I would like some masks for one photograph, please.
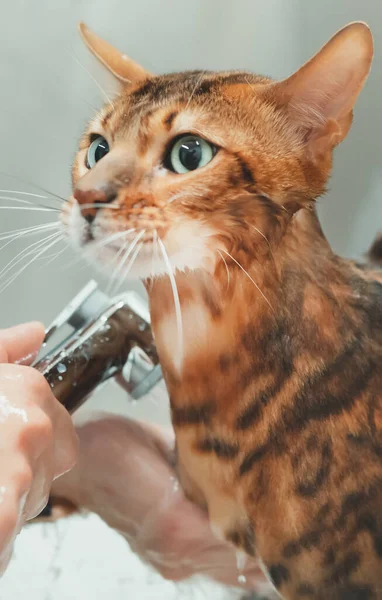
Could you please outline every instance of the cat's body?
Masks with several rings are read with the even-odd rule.
[[[287,598],[380,598],[371,592],[382,579],[382,378],[382,277],[334,256],[319,233],[314,213],[305,213],[291,223],[278,252],[269,257],[278,286],[277,294],[273,293],[275,281],[270,282],[269,294],[275,314],[263,303],[259,303],[257,290],[238,267],[230,265],[231,279],[229,289],[224,278],[214,301],[203,299],[203,284],[187,275],[180,286],[180,299],[186,315],[184,368],[180,376],[172,356],[166,315],[162,310],[164,298],[171,304],[171,292],[163,281],[155,284],[151,296],[153,325],[171,399],[173,420],[176,432],[181,482],[191,498],[207,505],[212,525],[251,556],[258,553],[277,588]],[[318,237],[308,253],[293,261],[298,240],[310,233],[312,227]],[[241,262],[251,274],[253,266],[242,257]],[[263,282],[262,290],[267,296],[268,288]],[[182,302],[183,284],[187,298]]]
[[[321,232],[313,204],[324,189],[330,172],[332,148],[344,138],[351,124],[351,109],[367,75],[372,55],[371,37],[365,26],[357,24],[342,32],[296,75],[279,85],[247,73],[189,73],[153,78],[84,28],[85,39],[101,60],[122,80],[131,80],[113,107],[106,107],[84,137],[73,171],[74,195],[63,216],[71,234],[83,246],[92,249],[108,234],[123,236],[123,231],[134,229],[129,254],[124,258],[122,246],[117,254],[146,279],[154,335],[169,392],[177,443],[178,471],[183,488],[194,501],[207,508],[213,530],[249,555],[258,557],[281,597],[344,600],[378,600],[382,598],[382,280],[378,273],[335,256]],[[107,150],[96,143],[99,164],[90,164],[89,151],[99,135],[108,140]],[[208,141],[209,147],[190,145],[188,132]],[[199,171],[195,156],[207,160]],[[114,247],[102,260],[115,257]],[[183,158],[193,168],[184,172]],[[181,149],[175,144],[185,138]],[[344,56],[351,64],[344,68]]]

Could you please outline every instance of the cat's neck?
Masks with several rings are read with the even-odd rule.
[[[175,389],[188,384],[193,390],[193,399],[214,393],[220,377],[229,392],[234,394],[239,378],[244,389],[250,384],[254,378],[279,377],[293,369],[307,370],[336,352],[338,335],[351,335],[348,316],[344,307],[353,292],[348,284],[347,263],[334,255],[323,235],[314,211],[301,211],[289,223],[277,247],[272,248],[266,240],[251,253],[251,245],[255,240],[248,235],[239,246],[217,263],[214,273],[199,272],[181,273],[176,275],[182,318],[182,332],[175,316],[173,291],[169,278],[163,277],[148,285],[153,329],[160,357],[169,386]],[[258,252],[262,253],[260,261],[257,257]]]

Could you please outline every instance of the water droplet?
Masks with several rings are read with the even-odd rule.
[[[170,476],[170,481],[172,481],[172,486],[174,494],[175,493],[179,491],[180,487],[178,479],[174,476]]]
[[[60,373],[65,373],[67,370],[67,368],[65,364],[63,363],[59,363],[57,366],[57,371]]]
[[[77,382],[73,382],[72,385],[74,387],[78,386],[77,385]]]
[[[239,584],[245,584],[247,580],[246,581],[246,577],[243,573],[247,560],[247,558],[246,554],[242,551],[237,551],[236,554],[236,559],[238,572],[238,576],[237,580]]]
[[[60,381],[64,380],[63,379],[63,378],[60,374],[58,377],[59,382]]]
[[[138,327],[139,331],[144,331],[146,328],[146,323],[142,322],[143,323],[140,323]]]
[[[50,383],[50,387],[53,388],[54,388],[54,383]]]
[[[247,560],[247,556],[243,551],[239,550],[236,552],[236,556],[237,568],[239,572],[244,570]]]
[[[44,349],[47,345],[47,342],[44,341],[42,344],[42,346]]]

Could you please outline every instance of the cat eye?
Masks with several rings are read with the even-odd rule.
[[[165,163],[165,167],[174,172],[179,174],[183,174],[203,167],[209,163],[215,155],[217,150],[215,146],[198,136],[189,134],[176,139],[167,156]]]
[[[106,139],[102,136],[97,136],[91,143],[88,149],[86,161],[86,166],[90,169],[109,152],[109,145]]]

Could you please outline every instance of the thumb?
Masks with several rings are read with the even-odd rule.
[[[6,329],[0,329],[0,362],[6,362],[13,363],[19,361],[23,364],[29,364],[33,361],[41,346],[45,335],[44,326],[38,322],[29,322],[31,323],[22,324]]]

